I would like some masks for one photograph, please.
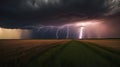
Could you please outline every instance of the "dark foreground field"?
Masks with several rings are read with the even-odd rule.
[[[102,40],[0,40],[0,67],[120,67],[120,39],[107,39],[109,40],[104,39]]]

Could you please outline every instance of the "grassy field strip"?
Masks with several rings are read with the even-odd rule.
[[[46,65],[47,62],[52,62],[49,60],[51,60],[56,56],[57,56],[59,52],[60,52],[66,47],[68,46],[66,45],[70,45],[68,44],[72,42],[70,42],[63,44],[58,44],[60,45],[52,48],[51,48],[42,54],[38,55],[38,56],[33,58],[33,60],[30,60],[33,62],[29,63],[31,64],[27,66],[30,67],[35,67],[33,66],[37,67],[40,67],[44,65]]]
[[[111,62],[110,62],[107,60],[103,58],[97,54],[90,50],[90,48],[88,48],[83,44],[80,42],[73,41],[72,43],[65,48],[63,52],[60,52],[62,53],[58,55],[60,56],[56,57],[55,61],[54,59],[54,63],[55,63],[57,64],[53,67],[59,66],[60,67],[103,67],[104,66],[111,67]]]
[[[34,61],[32,61],[29,67],[31,66],[31,67],[35,66],[36,67],[116,67],[118,66],[107,59],[103,58],[104,57],[93,51],[94,48],[97,49],[95,48],[97,47],[92,48],[85,45],[88,45],[81,42],[76,41],[72,41],[68,43],[57,47],[53,48],[49,50],[45,53],[40,55],[38,58],[34,59]]]
[[[73,41],[65,40],[59,40],[61,41],[55,40],[41,40],[43,41],[29,40],[15,41],[15,45],[14,43],[14,39],[12,42],[10,41],[9,40],[7,44],[6,41],[0,42],[0,44],[2,43],[6,45],[0,45],[0,67],[120,67],[120,53],[115,51],[113,51],[107,47],[103,47],[98,45],[98,44],[91,42],[87,41],[71,40]],[[116,46],[118,42],[119,41],[117,41]],[[111,41],[110,42],[111,44]],[[20,45],[21,44],[23,45]]]
[[[88,47],[92,49],[91,50],[95,52],[95,53],[100,55],[101,56],[106,59],[119,66],[120,66],[120,55],[117,53],[112,52],[114,51],[109,50],[104,47],[100,47],[95,45],[95,44],[88,42],[83,42],[81,43],[86,44],[84,45]]]

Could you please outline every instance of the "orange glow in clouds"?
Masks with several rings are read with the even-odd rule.
[[[30,32],[29,30],[15,29],[10,29],[0,28],[0,39],[20,39],[29,38]],[[23,34],[23,32],[24,32],[24,33]]]

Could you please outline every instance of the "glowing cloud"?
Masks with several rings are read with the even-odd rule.
[[[80,22],[75,24],[75,27],[76,25],[79,29],[79,39],[83,39],[84,33],[85,28],[90,28],[91,26],[95,26],[101,22],[93,21],[87,21],[85,22]]]
[[[29,38],[30,34],[30,31],[28,30],[14,29],[10,29],[0,28],[0,39],[22,39]]]

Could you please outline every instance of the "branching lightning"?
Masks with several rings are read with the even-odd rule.
[[[83,38],[83,34],[84,30],[85,27],[80,27],[80,33],[79,31],[80,35],[79,33],[79,39],[82,39]]]
[[[67,27],[67,32],[66,39],[70,38],[69,37],[69,33],[70,29],[68,25]]]
[[[65,28],[63,27],[58,27],[56,33],[56,38],[59,39],[59,33],[62,28]]]
[[[34,28],[32,29],[37,30],[37,32],[45,32],[45,33],[50,30],[56,30],[55,37],[56,35],[56,39],[60,39],[61,38],[60,34],[62,33],[66,35],[66,37],[64,38],[69,39],[70,37],[71,28],[77,28],[79,32],[79,36],[78,37],[79,39],[83,39],[84,33],[85,28],[92,25],[96,24],[97,23],[87,22],[82,23],[84,22],[77,22],[79,23],[69,24],[68,24],[60,26],[54,26],[50,25],[46,26],[42,25],[32,26],[27,26],[27,28]],[[67,31],[62,31],[65,30]],[[42,30],[43,31],[41,31],[41,30]]]

